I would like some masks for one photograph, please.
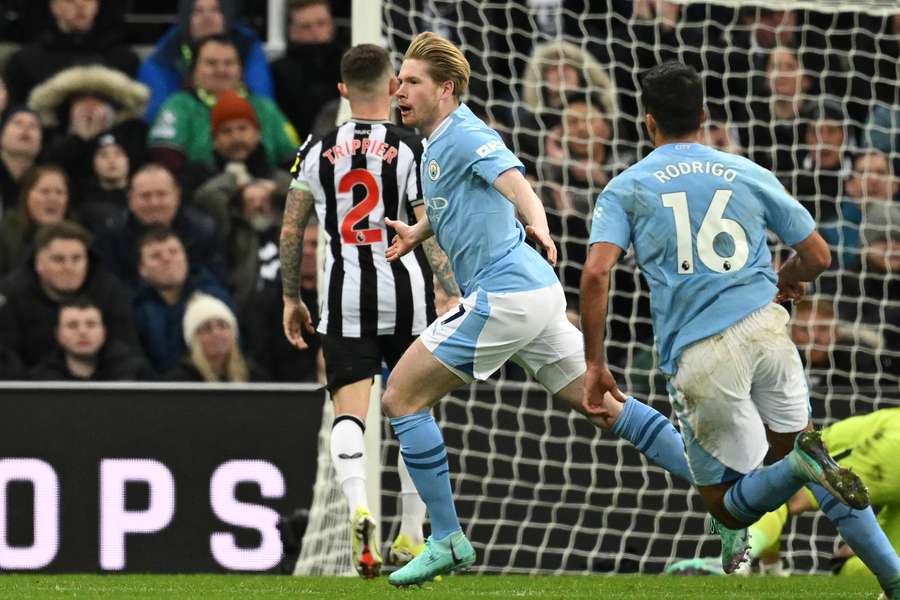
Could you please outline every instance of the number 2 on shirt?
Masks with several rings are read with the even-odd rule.
[[[355,185],[363,185],[366,190],[366,195],[363,200],[351,208],[342,221],[340,229],[343,243],[350,245],[368,245],[381,242],[384,238],[384,231],[380,228],[371,228],[357,230],[353,228],[374,210],[380,201],[380,193],[377,182],[372,174],[365,169],[353,169],[341,178],[338,188],[338,193],[348,193]]]
[[[697,232],[697,255],[704,265],[713,271],[721,273],[739,270],[746,264],[749,254],[746,232],[737,221],[722,217],[734,190],[717,189]],[[694,273],[691,224],[686,191],[661,194],[662,205],[673,210],[675,222],[677,253],[677,273],[682,274]],[[720,233],[726,233],[731,236],[734,244],[733,253],[729,256],[720,256],[714,248],[714,240]]]

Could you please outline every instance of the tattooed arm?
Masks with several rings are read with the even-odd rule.
[[[422,245],[429,263],[433,271],[435,276],[448,297],[452,298],[460,296],[461,292],[456,280],[448,257],[437,243],[433,236],[424,241]],[[425,209],[423,205],[419,205],[414,208],[414,213],[417,220],[422,220],[425,216]]]
[[[453,297],[457,297],[462,293],[457,283],[448,257],[438,245],[433,237],[423,242],[423,248],[433,272],[438,281],[448,296]]]
[[[286,337],[296,347],[302,349],[308,347],[302,336],[302,329],[314,334],[309,310],[300,298],[300,278],[305,228],[310,217],[315,199],[307,189],[292,189],[288,192],[280,237],[280,256],[284,305],[283,324]]]

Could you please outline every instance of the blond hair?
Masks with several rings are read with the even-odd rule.
[[[224,379],[220,379],[219,375],[214,371],[209,361],[202,350],[202,345],[195,338],[191,348],[190,360],[206,382],[216,382],[245,383],[249,381],[249,370],[245,360],[235,341],[233,343],[226,366]]]
[[[405,54],[405,59],[416,59],[427,63],[430,77],[437,83],[452,82],[454,86],[453,94],[458,101],[466,91],[471,73],[471,68],[462,51],[446,39],[430,31],[426,31],[416,35]]]

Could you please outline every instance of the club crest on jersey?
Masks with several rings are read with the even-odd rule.
[[[436,181],[440,176],[440,167],[436,160],[430,160],[427,167],[429,177],[432,181]]]

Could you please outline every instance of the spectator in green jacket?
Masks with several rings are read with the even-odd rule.
[[[152,159],[165,165],[177,174],[189,162],[214,164],[211,122],[211,112],[220,94],[227,90],[237,91],[248,100],[258,120],[263,144],[270,165],[288,165],[294,156],[298,142],[295,131],[285,116],[271,100],[247,93],[242,84],[242,67],[238,50],[233,41],[225,35],[217,34],[199,40],[194,54],[195,58],[192,74],[193,87],[170,96],[164,103],[149,134],[148,143]]]

